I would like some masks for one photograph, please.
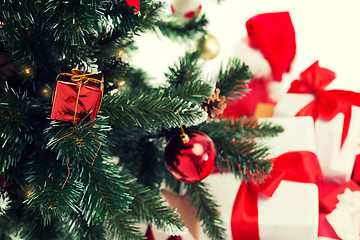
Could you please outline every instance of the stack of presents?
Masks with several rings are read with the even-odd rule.
[[[272,70],[269,75],[254,73],[254,80],[250,85],[252,90],[250,94],[225,109],[222,117],[240,117],[244,115],[258,117],[259,121],[269,121],[284,128],[284,132],[273,138],[265,139],[264,143],[270,148],[270,157],[274,159],[274,166],[270,176],[260,185],[242,182],[234,177],[232,173],[212,174],[205,180],[211,187],[211,191],[220,206],[220,211],[227,230],[227,239],[242,240],[311,240],[340,239],[351,240],[360,239],[360,159],[359,155],[360,125],[360,93],[342,90],[329,90],[327,85],[336,80],[336,73],[319,65],[318,60],[310,66],[304,66],[303,71],[284,88],[283,75],[289,71],[295,56],[296,47],[295,40],[295,32],[288,12],[278,12],[257,15],[248,20],[246,24],[248,35],[245,41],[249,48],[260,53]],[[208,239],[201,231],[196,239]],[[184,235],[181,239],[193,239],[193,237]]]

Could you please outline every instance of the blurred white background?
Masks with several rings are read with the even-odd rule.
[[[214,74],[218,71],[221,62],[226,62],[230,56],[234,55],[234,48],[238,41],[247,36],[245,22],[251,17],[257,14],[269,12],[289,11],[295,30],[297,47],[295,59],[290,74],[284,78],[289,81],[294,79],[305,69],[318,59],[321,67],[328,68],[337,73],[337,79],[331,84],[329,88],[345,89],[360,92],[360,78],[358,69],[360,69],[360,0],[352,0],[339,1],[331,0],[304,0],[300,1],[288,0],[254,0],[250,1],[230,0],[225,0],[219,5],[216,0],[202,0],[202,12],[205,12],[209,19],[208,31],[217,37],[221,46],[220,54],[214,59],[206,62],[205,75],[208,76]],[[172,66],[186,50],[192,50],[194,44],[177,43],[165,38],[159,38],[154,34],[144,34],[137,39],[139,51],[133,56],[131,62],[137,66],[143,68],[154,79],[150,81],[155,85],[165,82],[164,73],[168,71],[168,66]]]

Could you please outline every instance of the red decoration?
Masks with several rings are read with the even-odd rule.
[[[288,93],[309,94],[313,94],[315,98],[295,115],[298,116],[313,116],[314,121],[318,118],[324,121],[329,121],[335,117],[339,113],[344,113],[344,123],[341,144],[343,144],[347,136],[351,117],[351,109],[352,105],[360,107],[360,93],[356,93],[351,91],[339,90],[325,90],[325,87],[329,85],[335,78],[335,73],[328,69],[320,67],[317,61],[300,74],[300,80],[293,81],[289,90]]]
[[[337,204],[339,200],[338,200],[337,196],[344,193],[345,189],[348,188],[352,191],[360,191],[360,187],[355,181],[351,180],[339,186],[330,192],[328,193],[320,199],[319,204],[320,208],[323,212],[328,213],[332,212],[336,207],[336,203]]]
[[[359,153],[356,157],[355,163],[354,166],[352,175],[352,179],[355,180],[359,185],[360,183],[360,155]]]
[[[270,174],[270,178],[265,179],[265,182],[258,185],[251,183],[242,182],[235,200],[231,220],[231,227],[233,239],[259,239],[258,213],[257,200],[257,193],[260,192],[269,197],[271,197],[282,180],[309,183],[317,183],[322,177],[321,171],[317,157],[313,152],[303,151],[297,152],[288,152],[274,159],[274,167]]]
[[[182,240],[181,236],[171,236],[166,240]]]
[[[202,7],[201,2],[202,1],[196,0],[172,0],[170,5],[172,14],[177,15],[175,16],[181,17],[188,20],[192,19],[200,13]]]
[[[327,220],[326,216],[335,209],[338,202],[337,196],[344,193],[345,189],[348,188],[352,191],[360,191],[360,186],[355,183],[357,182],[351,180],[343,184],[340,184],[328,182],[322,182],[319,186],[319,198],[320,196],[319,204],[319,227],[318,236],[325,237],[333,239],[340,239],[332,227]]]
[[[262,77],[254,75],[254,78],[247,87],[252,90],[240,99],[228,104],[223,113],[223,117],[232,117],[253,116],[258,103],[264,103],[275,104],[276,100],[271,99],[270,95],[269,86],[273,81],[281,81],[284,73],[289,71],[292,62],[296,53],[295,31],[290,17],[289,12],[275,12],[271,13],[260,14],[251,18],[246,22],[246,26],[248,35],[248,41],[251,48],[259,50],[268,62],[271,68],[272,77]],[[252,55],[248,58],[254,58]]]
[[[147,228],[145,235],[146,239],[149,240],[155,240],[154,236],[152,232],[152,230],[150,226],[150,224]]]
[[[199,181],[207,177],[213,171],[215,162],[216,152],[215,146],[212,140],[205,134],[199,131],[189,130],[185,132],[189,138],[189,142],[184,143],[181,138],[181,133],[174,135],[167,144],[165,151],[165,162],[166,166],[173,176],[179,180],[185,182],[190,182],[188,183]]]
[[[336,233],[327,220],[326,217],[327,214],[325,213],[321,213],[320,211],[319,216],[319,225],[318,236],[321,237],[325,237],[334,240],[334,239],[341,240],[337,235]]]
[[[4,24],[2,23],[0,23],[0,29],[4,27]]]
[[[242,98],[233,102],[228,103],[226,108],[224,110],[222,116],[226,118],[232,117],[236,118],[244,116],[254,116],[255,110],[258,103],[265,103],[274,104],[274,102],[270,99],[269,94],[267,88],[268,82],[263,79],[255,79],[249,83],[248,88],[252,90]]]
[[[296,51],[295,32],[289,13],[290,12],[276,12],[274,13],[266,13],[257,15],[251,18],[246,22],[246,26],[251,47],[260,49],[264,56],[269,62],[272,69],[273,80],[281,82],[283,73],[289,71],[292,62],[295,56]]]
[[[134,13],[138,13],[140,9],[140,0],[126,0],[127,4],[130,6],[134,6],[135,8]]]
[[[63,73],[59,74],[56,88],[54,96],[52,112],[50,118],[53,119],[65,121],[71,121],[75,123],[78,123],[86,117],[85,122],[95,118],[100,107],[103,90],[103,79],[101,75],[84,73],[74,68],[71,73]]]

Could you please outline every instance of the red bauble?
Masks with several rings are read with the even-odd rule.
[[[165,163],[167,168],[172,174],[176,178],[181,181],[190,183],[202,180],[208,176],[213,171],[215,162],[216,153],[216,149],[214,144],[210,137],[199,131],[193,130],[189,130],[185,132],[189,136],[189,141],[185,144],[181,138],[181,133],[174,135],[169,141],[165,149]]]

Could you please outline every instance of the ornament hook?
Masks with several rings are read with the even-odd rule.
[[[180,120],[179,120],[181,131],[180,137],[183,143],[186,144],[190,141],[189,136],[185,133],[184,129]],[[177,110],[176,110],[179,115],[180,115],[179,111]]]

